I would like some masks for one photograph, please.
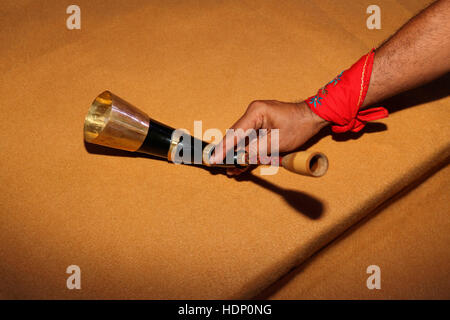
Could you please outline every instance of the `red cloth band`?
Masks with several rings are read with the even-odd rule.
[[[375,51],[373,48],[369,53],[360,58],[350,69],[344,71],[323,87],[319,89],[316,95],[309,98],[306,101],[312,111],[322,118],[333,123],[332,130],[337,133],[349,131],[357,132],[361,130],[365,125],[369,121],[380,119],[388,116],[388,111],[382,107],[377,107],[359,111],[360,108],[364,101],[369,85],[374,58]]]

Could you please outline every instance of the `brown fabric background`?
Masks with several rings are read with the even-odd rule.
[[[450,299],[450,256],[448,246],[450,242],[449,193],[442,191],[450,189],[450,167],[447,166],[414,189],[403,192],[366,219],[353,227],[328,246],[313,256],[309,260],[264,292],[260,297],[278,299]],[[368,290],[366,286],[367,277],[366,268],[373,264],[379,265],[381,272],[381,290]]]
[[[108,89],[136,105],[156,119],[176,127],[192,129],[194,120],[203,120],[204,128],[226,128],[240,116],[249,102],[255,99],[297,100],[309,95],[390,34],[428,1],[377,1],[382,9],[382,31],[367,30],[365,10],[371,1],[228,1],[224,3],[199,2],[81,1],[82,30],[68,31],[65,26],[67,1],[10,1],[1,3],[0,65],[1,127],[0,151],[0,290],[3,296],[13,298],[245,298],[254,296],[307,258],[394,194],[445,162],[449,154],[449,99],[432,92],[446,87],[442,81],[410,93],[391,103],[392,117],[367,127],[365,134],[332,137],[327,130],[311,143],[312,149],[327,152],[331,165],[328,174],[319,180],[280,171],[276,176],[259,176],[258,169],[249,177],[238,181],[200,169],[84,146],[82,134],[84,117],[93,98],[103,90]],[[82,272],[82,291],[67,290],[65,269],[70,264],[80,265]]]

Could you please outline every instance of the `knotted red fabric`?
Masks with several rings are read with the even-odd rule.
[[[319,89],[316,95],[309,98],[306,101],[312,111],[322,118],[333,123],[332,130],[337,133],[349,131],[357,132],[361,130],[367,122],[387,117],[389,112],[384,108],[380,107],[372,108],[364,110],[359,110],[364,101],[369,85],[372,69],[374,59],[375,49],[372,49],[369,53],[360,58],[351,68],[342,72],[323,87]]]

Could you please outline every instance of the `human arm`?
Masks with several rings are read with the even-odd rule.
[[[428,82],[450,71],[450,0],[439,0],[425,9],[409,21],[391,37],[376,50],[370,81],[366,96],[361,106],[361,110],[388,97]],[[312,137],[322,128],[330,123],[317,115],[305,102],[297,103],[289,103],[270,100],[272,101],[253,101],[242,116],[230,129],[268,129],[269,139],[271,129],[279,129],[279,152],[286,152],[295,150]],[[235,145],[235,141],[225,139],[216,147],[223,150],[223,154]],[[227,173],[232,174],[240,173],[241,169],[230,169]],[[210,160],[217,162],[221,161],[220,154]]]

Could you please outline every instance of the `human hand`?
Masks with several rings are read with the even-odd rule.
[[[244,115],[229,129],[242,129],[244,132],[249,129],[253,129],[257,131],[260,129],[267,129],[267,146],[271,146],[270,139],[272,129],[279,129],[279,152],[286,152],[294,150],[298,148],[318,132],[323,127],[329,123],[315,114],[304,102],[296,103],[290,103],[273,100],[264,100],[262,101],[253,101],[248,107]],[[215,149],[224,151],[221,153],[216,151],[210,159],[210,163],[217,163],[224,159],[226,152],[236,146],[235,136],[227,137],[218,144]],[[244,171],[245,169],[232,168],[227,170],[227,175],[235,175]],[[270,149],[267,153],[270,154]]]

